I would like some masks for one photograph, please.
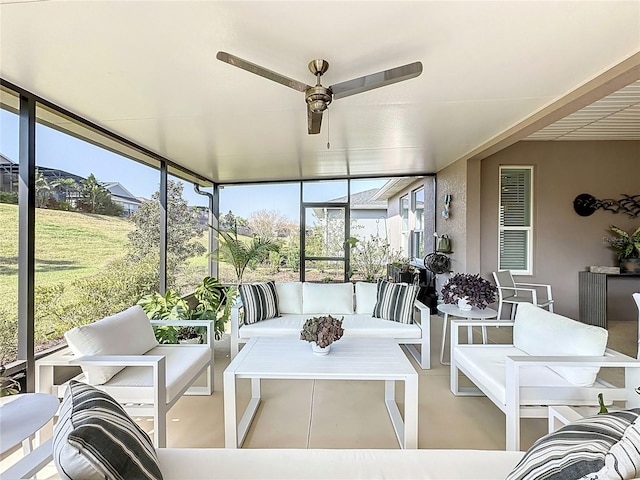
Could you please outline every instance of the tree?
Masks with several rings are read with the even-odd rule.
[[[86,212],[114,216],[122,215],[124,211],[123,207],[113,201],[110,192],[97,179],[94,174],[90,174],[88,178],[82,181],[80,192],[80,197],[78,200],[78,209]]]
[[[216,255],[218,259],[233,266],[237,276],[237,282],[241,285],[244,272],[251,262],[262,262],[269,254],[269,252],[279,252],[279,245],[269,239],[265,239],[255,236],[248,242],[238,236],[237,227],[235,226],[229,231],[225,231],[212,227],[219,235],[219,248],[211,255]]]
[[[70,195],[72,192],[76,192],[80,189],[77,183],[72,177],[68,177],[64,178],[59,178],[51,183],[51,187],[55,192],[60,194],[64,197],[64,201],[69,202],[71,201]]]
[[[195,239],[203,237],[203,230],[198,227],[198,215],[196,209],[189,206],[186,200],[182,197],[183,189],[183,183],[169,180],[167,184],[167,238],[167,262],[170,269],[174,269],[182,265],[188,258],[201,255],[206,252],[206,248]],[[136,228],[127,235],[130,242],[129,251],[129,257],[136,262],[150,255],[158,255],[160,247],[160,211],[159,192],[155,192],[150,200],[144,201],[137,211],[133,213],[130,217]]]
[[[253,234],[263,239],[268,239],[272,240],[285,234],[292,228],[291,222],[282,214],[276,210],[269,210],[263,209],[252,213],[248,219],[248,227],[252,230]]]
[[[36,206],[40,208],[45,206],[51,194],[51,187],[46,179],[39,170],[36,170],[35,185]]]

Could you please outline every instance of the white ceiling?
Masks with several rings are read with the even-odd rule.
[[[482,158],[640,79],[640,1],[630,1],[330,1],[22,1],[0,0],[0,77],[84,117],[216,182],[359,176],[432,174],[461,158]],[[216,60],[216,52],[223,50],[307,84],[315,80],[306,67],[313,58],[325,58],[331,65],[322,82],[324,86],[416,61],[424,63],[421,77],[332,102],[319,135],[308,136],[304,94]],[[625,116],[637,120],[620,139],[638,138],[638,84],[621,94],[636,107],[607,114],[610,121]],[[561,131],[562,121],[532,139],[589,137],[587,126],[576,133],[570,116]]]

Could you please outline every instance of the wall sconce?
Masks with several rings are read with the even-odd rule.
[[[451,196],[450,194],[446,194],[444,198],[444,208],[441,214],[444,220],[448,220],[450,216],[450,212]]]

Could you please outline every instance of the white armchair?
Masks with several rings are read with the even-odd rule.
[[[72,330],[65,334],[69,347],[36,361],[36,390],[62,398],[70,380],[69,374],[64,375],[62,367],[81,367],[82,373],[73,377],[108,393],[117,400],[130,415],[154,417],[154,446],[166,447],[166,414],[183,394],[210,395],[213,391],[214,358],[213,347],[214,322],[198,320],[150,320],[139,306],[134,306],[118,314]],[[198,326],[207,328],[205,344],[158,345],[151,325],[180,326]],[[204,385],[192,385],[204,372],[205,376]],[[75,368],[71,376],[78,372]]]
[[[496,318],[501,319],[503,304],[511,304],[510,318],[514,320],[517,305],[521,303],[531,303],[536,306],[547,309],[553,313],[553,301],[551,285],[545,284],[541,284],[514,282],[513,276],[509,270],[505,270],[492,273],[498,290],[499,300],[498,314]]]

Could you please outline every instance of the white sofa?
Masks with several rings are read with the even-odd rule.
[[[166,446],[166,414],[183,394],[210,395],[214,387],[213,321],[187,320],[166,321],[162,320],[150,320],[140,306],[134,306],[124,311],[93,323],[77,327],[64,334],[69,347],[36,361],[36,390],[63,398],[70,377],[55,371],[63,367],[80,366],[82,373],[72,378],[92,385],[108,393],[124,406],[126,411],[135,416],[148,416],[154,418],[154,444],[159,447]],[[151,325],[201,326],[207,328],[205,344],[158,345]],[[203,385],[193,385],[203,375]]]
[[[275,450],[259,449],[158,449],[157,452],[164,480],[208,480],[214,478],[229,480],[301,480],[332,480],[381,479],[408,480],[431,479],[446,480],[463,479],[472,480],[504,479],[523,456],[525,452],[484,451],[480,450],[399,450],[377,449],[357,450],[331,449],[279,449]]]
[[[597,393],[603,393],[607,401],[624,401],[627,408],[640,407],[640,396],[634,390],[640,383],[640,361],[606,348],[608,333],[605,329],[585,324],[547,311],[528,303],[523,303],[518,308],[514,321],[490,321],[452,320],[451,339],[451,391],[456,395],[485,395],[506,414],[506,450],[520,450],[520,417],[546,417],[548,405],[597,405]],[[469,326],[513,326],[513,343],[509,344],[468,345],[459,343],[458,329]],[[614,367],[624,369],[624,378],[615,385],[598,377],[601,367]],[[459,373],[463,373],[476,387],[460,387]]]
[[[415,302],[413,322],[408,324],[373,317],[372,313],[377,300],[377,284],[364,282],[348,283],[275,282],[279,316],[251,324],[245,324],[242,320],[242,304],[236,304],[231,311],[231,358],[236,356],[241,344],[245,343],[251,338],[261,336],[285,336],[298,337],[305,320],[311,317],[330,314],[334,316],[343,317],[344,336],[379,338],[392,338],[405,345],[422,369],[430,369],[430,309],[420,301]]]

